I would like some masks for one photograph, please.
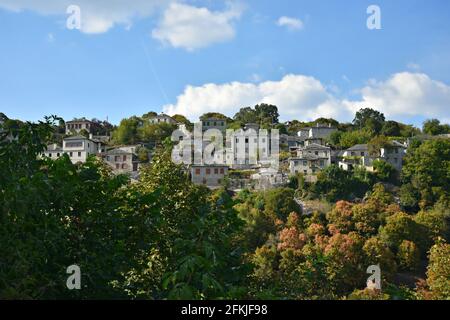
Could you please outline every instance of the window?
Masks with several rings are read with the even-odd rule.
[[[307,166],[308,165],[307,161],[303,161],[303,166]]]
[[[212,169],[208,168],[206,170],[206,175],[210,175],[211,174],[211,170]]]
[[[82,143],[81,141],[78,141],[74,142],[66,142],[66,147],[69,148],[75,148],[82,147]]]
[[[122,169],[126,169],[127,167],[127,166],[124,162],[122,165]]]
[[[249,143],[249,139],[247,137],[245,140],[245,143]]]
[[[60,153],[57,153],[57,157],[60,157]]]
[[[206,185],[207,183],[207,181],[205,177],[203,180],[203,184]]]
[[[222,167],[220,170],[220,174],[224,174],[224,169]]]
[[[116,164],[116,169],[120,169],[120,164]]]
[[[215,175],[219,174],[219,169],[217,168],[214,169],[214,174],[217,174]]]
[[[69,153],[70,157],[73,157],[73,152],[71,152]]]
[[[124,154],[123,159],[124,162],[127,161],[127,156],[125,155]]]
[[[365,156],[365,152],[361,152],[361,154],[360,152],[361,156]]]
[[[198,175],[200,175],[201,171],[201,169],[200,168],[196,168],[195,170],[195,174]]]
[[[48,156],[49,157],[50,157],[51,159],[52,155],[50,152]]]
[[[237,137],[236,139],[236,143],[239,143],[239,139]]]
[[[81,152],[78,152],[78,157],[81,157]]]
[[[318,150],[317,152],[316,150],[315,155],[318,156],[319,154]]]
[[[88,148],[90,148],[90,143],[88,143]]]
[[[324,160],[320,160],[320,166],[323,167],[324,165]]]
[[[355,156],[355,152],[351,152],[351,156]]]
[[[119,162],[120,161],[120,157],[119,156],[115,156],[114,160],[115,162]]]

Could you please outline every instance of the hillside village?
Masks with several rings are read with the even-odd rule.
[[[322,118],[309,122],[294,120],[280,123],[277,106],[258,105],[253,108],[243,108],[232,118],[216,113],[204,114],[197,123],[191,123],[185,116],[150,113],[123,119],[117,127],[101,120],[81,118],[68,121],[52,116],[38,123],[17,121],[0,114],[0,218],[1,256],[8,260],[0,266],[0,277],[9,279],[5,288],[0,286],[0,297],[35,297],[159,299],[351,299],[448,299],[449,271],[450,207],[449,202],[450,126],[434,119],[425,121],[421,129],[387,119],[374,109],[361,109],[350,124]],[[74,261],[81,265],[87,284],[86,289],[78,292],[65,290],[65,268]],[[367,282],[367,267],[380,265],[382,289],[372,282]],[[177,147],[185,143],[188,163],[176,163]]]
[[[273,170],[261,159],[251,163],[248,158],[239,162],[236,157],[231,163],[198,163],[189,165],[185,168],[190,174],[192,182],[212,188],[217,188],[227,184],[230,189],[238,191],[247,188],[258,190],[274,188],[287,184],[290,177],[302,175],[306,182],[316,182],[318,174],[333,164],[346,171],[352,171],[356,168],[363,168],[371,173],[376,171],[375,165],[381,161],[390,165],[399,174],[402,169],[403,160],[410,142],[414,135],[425,137],[411,127],[411,137],[389,137],[378,146],[378,150],[371,150],[370,141],[363,143],[356,143],[346,148],[333,145],[332,138],[341,133],[340,124],[331,119],[319,119],[307,125],[303,125],[296,129],[292,122],[280,123],[250,123],[240,122],[238,130],[234,132],[233,144],[223,146],[235,152],[240,148],[245,148],[247,157],[250,144],[249,140],[262,129],[282,128],[279,139],[276,143],[279,147],[279,170]],[[103,129],[103,136],[100,123],[83,118],[68,121],[63,124],[63,137],[60,144],[52,143],[42,155],[55,160],[66,153],[74,164],[86,162],[89,156],[97,156],[106,162],[116,174],[126,174],[134,181],[139,180],[139,169],[151,160],[154,149],[165,138],[170,137],[171,131],[177,129],[184,133],[185,137],[192,139],[192,124],[183,116],[171,117],[165,114],[158,114],[151,112],[138,121],[137,128],[144,127],[144,122],[156,128],[163,128],[164,133],[146,141],[136,141],[132,144],[122,144],[113,137],[114,133],[112,125],[109,131]],[[214,129],[226,134],[227,129],[236,127],[236,123],[224,115],[216,114],[208,114],[199,119],[203,132]],[[268,141],[254,139],[256,149],[265,151],[265,146],[269,150],[275,142],[269,137]],[[212,141],[204,138],[201,149],[205,149]],[[368,135],[364,131],[361,136]],[[121,128],[115,128],[116,132]]]

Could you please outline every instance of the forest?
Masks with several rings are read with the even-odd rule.
[[[67,155],[55,160],[38,157],[54,137],[58,122],[55,116],[36,123],[28,122],[5,125],[0,135],[0,299],[293,299],[300,300],[395,299],[418,300],[450,299],[450,187],[450,139],[437,136],[449,129],[433,120],[425,123],[424,129],[435,136],[429,139],[415,139],[409,147],[402,172],[393,173],[381,165],[375,174],[362,171],[345,172],[334,165],[321,172],[316,183],[306,183],[301,176],[292,177],[290,183],[284,187],[266,191],[245,190],[235,193],[224,187],[214,191],[191,183],[184,168],[171,162],[171,142],[165,139],[157,147],[152,161],[141,170],[140,181],[131,184],[127,176],[113,174],[108,166],[94,156],[82,164],[72,164]],[[389,124],[379,115],[366,115],[367,111],[356,115],[352,130],[345,131],[343,123],[330,143],[343,146],[355,137],[362,138],[355,131],[371,133],[363,139],[370,141],[390,131],[389,136],[409,135],[412,128],[399,124]],[[366,289],[367,269],[369,265],[380,265],[382,278],[382,290]],[[68,290],[66,267],[76,264],[81,268],[82,290]],[[295,200],[297,196],[316,204],[313,214],[304,216]],[[263,122],[274,117],[260,112],[255,116]],[[255,115],[254,111],[245,110],[242,117]]]

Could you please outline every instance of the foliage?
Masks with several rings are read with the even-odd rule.
[[[450,245],[444,242],[440,242],[433,246],[430,252],[430,259],[428,268],[427,273],[427,283],[431,291],[433,299],[450,300]]]
[[[435,139],[433,140],[428,140],[422,143],[416,148],[412,148],[408,151],[402,171],[401,175],[403,184],[410,184],[408,188],[412,191],[409,197],[404,193],[403,196],[414,200],[416,192],[420,194],[421,203],[421,207],[430,207],[443,196],[447,196],[450,189],[450,139]],[[405,192],[408,190],[402,190]]]
[[[54,137],[59,118],[53,117],[39,123],[19,122],[0,116],[5,123],[0,132],[0,290],[0,298],[9,299],[333,299],[450,299],[449,245],[444,242],[449,236],[450,198],[448,194],[449,170],[449,141],[441,138],[411,143],[400,188],[379,182],[389,182],[394,172],[385,162],[375,163],[375,174],[360,168],[347,172],[334,165],[322,171],[316,183],[307,183],[302,175],[292,178],[288,186],[262,192],[243,190],[235,194],[224,188],[213,191],[191,183],[184,167],[171,162],[171,144],[166,142],[170,129],[167,125],[153,127],[148,121],[150,113],[141,118],[135,117],[124,120],[114,133],[114,140],[131,143],[144,139],[155,139],[161,142],[149,164],[144,165],[138,182],[131,184],[125,176],[113,175],[110,168],[99,159],[91,156],[86,163],[74,165],[66,155],[56,160],[39,156]],[[363,133],[367,142],[374,137],[374,121],[381,121],[381,114],[363,109],[355,121],[363,128],[354,132],[351,125],[337,125],[330,119],[317,119],[332,123],[342,129],[335,137],[338,144],[347,135]],[[390,284],[401,269],[420,275],[417,267],[428,255],[427,283],[419,284],[415,291]],[[73,264],[81,266],[83,290],[66,290],[66,268]],[[382,270],[382,292],[365,289],[369,265],[380,265]],[[250,111],[267,125],[272,125],[273,106],[262,105]],[[303,215],[294,197],[317,199],[303,202],[308,208]],[[397,125],[383,121],[382,130],[397,133]],[[288,129],[295,130],[312,124],[292,121]],[[143,157],[149,151],[143,148],[137,151]],[[401,131],[407,126],[399,124]]]
[[[215,119],[219,119],[229,121],[230,119],[226,116],[220,113],[214,112],[209,112],[211,113],[206,113],[199,117],[201,121],[213,118]]]
[[[399,246],[397,255],[400,267],[404,270],[413,271],[417,269],[419,265],[420,261],[420,251],[414,242],[405,240]]]
[[[373,109],[367,108],[363,108],[365,109],[360,109],[356,114],[353,123],[356,127],[361,129],[365,128],[377,135],[381,130],[385,121],[385,116],[380,112]]]
[[[383,126],[381,130],[381,134],[385,136],[388,136],[397,137],[401,136],[401,127],[399,123],[395,121],[386,121]]]
[[[373,161],[373,167],[375,171],[375,174],[378,180],[384,182],[388,182],[392,183],[396,182],[397,170],[389,163],[383,160],[378,160],[378,159]]]
[[[116,144],[133,144],[138,142],[137,132],[140,121],[137,117],[133,117],[128,119],[123,119],[117,129],[113,133],[113,139]]]
[[[432,135],[446,134],[450,133],[450,125],[446,124],[441,125],[440,121],[437,119],[431,119],[426,121],[425,121],[423,125],[423,132],[427,134]]]
[[[331,136],[333,140],[333,144],[344,149],[347,149],[357,144],[364,144],[368,143],[371,139],[372,138],[372,134],[368,131],[363,129],[363,130],[348,131],[344,132],[335,133]]]
[[[233,117],[234,121],[240,123],[240,124],[253,123],[259,124],[262,128],[269,129],[274,124],[278,124],[279,115],[277,106],[262,103],[257,105],[253,108],[249,107],[241,108],[237,114]]]

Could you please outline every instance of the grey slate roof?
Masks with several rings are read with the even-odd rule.
[[[312,143],[302,148],[302,150],[329,150],[330,148],[325,146],[314,143]]]
[[[349,151],[368,151],[368,145],[366,144],[358,144],[353,146],[346,150]]]

